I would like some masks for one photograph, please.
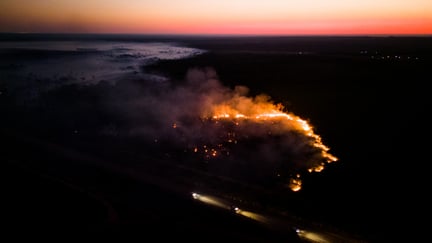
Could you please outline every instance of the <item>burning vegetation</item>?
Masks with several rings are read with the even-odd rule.
[[[300,191],[302,183],[301,172],[321,172],[327,164],[339,160],[329,152],[329,148],[323,144],[321,137],[313,132],[313,128],[307,121],[291,113],[285,112],[283,105],[273,103],[268,95],[260,95],[253,97],[248,97],[248,88],[241,86],[236,86],[233,90],[222,86],[215,77],[213,72],[197,70],[193,70],[189,73],[188,82],[188,88],[182,87],[176,89],[173,96],[180,96],[176,93],[188,91],[187,97],[193,97],[196,102],[191,111],[189,106],[179,108],[189,108],[185,114],[174,117],[170,126],[175,132],[177,139],[185,147],[188,154],[195,154],[201,163],[207,164],[208,168],[229,176],[249,178],[254,177],[263,180],[274,178],[280,178],[292,191]],[[195,114],[195,118],[191,117],[190,114]]]

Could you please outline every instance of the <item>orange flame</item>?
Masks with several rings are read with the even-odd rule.
[[[329,148],[323,144],[320,136],[314,133],[313,128],[307,121],[291,113],[287,113],[283,111],[284,108],[282,104],[275,104],[271,103],[269,97],[264,95],[260,95],[254,98],[244,97],[246,96],[235,95],[233,98],[220,104],[214,105],[211,110],[211,117],[216,120],[221,119],[244,120],[252,120],[255,122],[276,120],[284,122],[291,129],[301,133],[311,138],[311,146],[315,147],[319,149],[324,162],[307,170],[310,172],[321,172],[324,168],[325,164],[337,161],[339,159],[328,152]],[[302,182],[299,174],[296,177],[291,179],[288,186],[293,191],[300,191]],[[235,125],[240,125],[237,121]]]

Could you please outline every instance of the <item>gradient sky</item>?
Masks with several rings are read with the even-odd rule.
[[[355,34],[432,34],[432,0],[0,0],[0,32],[54,32],[77,33],[119,33],[168,34],[274,34],[301,35],[340,34],[344,35]]]

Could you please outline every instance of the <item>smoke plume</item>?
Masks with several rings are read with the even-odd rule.
[[[314,133],[308,122],[293,114],[285,111],[281,104],[275,104],[269,96],[263,94],[255,97],[248,96],[248,88],[243,86],[237,86],[232,89],[222,85],[213,69],[209,68],[197,69],[189,69],[184,82],[176,84],[169,82],[160,83],[155,82],[140,90],[134,89],[137,98],[114,102],[120,112],[128,116],[127,132],[131,135],[145,137],[161,146],[163,151],[169,151],[175,159],[193,161],[197,163],[203,163],[208,170],[225,175],[263,180],[281,177],[290,179],[292,190],[299,190],[301,183],[299,177],[301,173],[306,172],[321,171],[326,164],[338,160],[328,152],[329,148],[322,143],[321,137]]]

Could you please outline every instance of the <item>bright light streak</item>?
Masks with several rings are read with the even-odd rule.
[[[193,192],[192,197],[197,200],[206,204],[207,204],[221,208],[231,210],[229,211],[234,210],[235,213],[243,216],[256,221],[264,223],[268,223],[270,221],[266,217],[260,214],[249,211],[243,210],[237,207],[232,208],[230,205],[223,200],[212,196],[206,195],[204,197],[204,195]]]
[[[266,217],[260,214],[248,211],[242,210],[238,210],[238,212],[237,213],[243,216],[254,220],[263,223],[268,223],[269,221]]]
[[[313,242],[320,243],[329,243],[332,241],[330,241],[323,236],[317,233],[312,232],[299,229],[296,229],[296,231],[299,237],[305,239],[306,239]]]
[[[221,200],[211,196],[205,196],[200,194],[194,193],[192,193],[192,197],[197,200],[206,204],[207,204],[221,208],[228,209],[229,211],[230,207],[230,206]]]

